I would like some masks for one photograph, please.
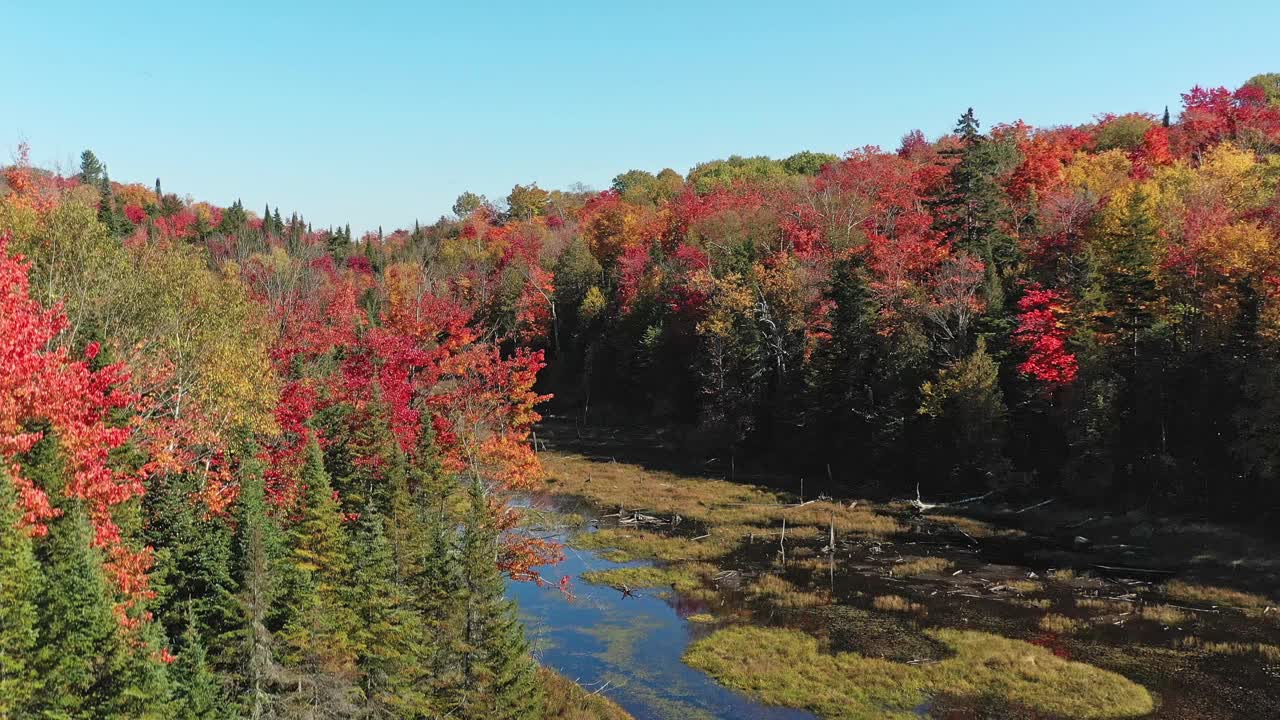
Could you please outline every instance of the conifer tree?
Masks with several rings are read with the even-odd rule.
[[[284,600],[288,606],[288,621],[281,634],[292,689],[283,700],[288,711],[305,716],[323,709],[338,716],[355,711],[357,700],[357,618],[347,601],[352,569],[338,503],[323,464],[323,455],[314,437],[309,442],[301,480],[305,487],[301,517],[290,533],[290,566],[296,579]]]
[[[170,637],[178,637],[192,622],[214,667],[223,672],[235,672],[239,653],[238,630],[242,622],[233,570],[231,529],[225,520],[210,516],[192,499],[197,488],[195,478],[187,475],[168,475],[153,482],[144,500],[149,521],[144,538],[155,549],[151,586],[156,595],[151,605],[154,616]]]
[[[275,611],[280,581],[278,569],[281,550],[280,532],[268,512],[260,464],[256,460],[247,459],[241,469],[241,486],[236,505],[236,532],[234,544],[242,615],[241,646],[242,710],[252,720],[270,717],[274,700],[274,683],[281,677],[280,669],[275,657],[275,641],[270,626]]]
[[[86,720],[102,718],[164,718],[165,688],[159,663],[146,655],[150,645],[143,643],[136,649],[128,647],[113,611],[111,597],[99,555],[90,545],[92,533],[85,512],[74,502],[62,503],[63,516],[50,523],[48,536],[40,544],[39,552],[46,580],[38,597],[40,644],[33,661],[44,682],[35,702],[36,716]]]
[[[78,176],[81,183],[87,185],[95,185],[99,184],[104,173],[105,169],[101,162],[91,150],[85,149],[81,155],[80,172]]]
[[[505,598],[503,578],[497,566],[497,532],[483,485],[477,477],[470,483],[469,508],[463,530],[460,556],[463,576],[463,647],[461,661],[462,683],[459,716],[475,719],[515,720],[541,717],[543,698],[523,628],[518,619],[514,603]]]
[[[359,617],[355,637],[358,647],[365,711],[368,716],[378,718],[425,717],[432,714],[430,687],[421,682],[425,668],[423,662],[428,656],[422,645],[430,640],[425,635],[418,616],[413,612],[403,586],[395,580],[396,562],[392,548],[383,530],[382,517],[370,506],[358,521],[352,542],[353,567],[349,603]]]
[[[40,571],[35,558],[32,539],[27,530],[19,526],[21,514],[17,506],[17,493],[7,470],[0,467],[0,718],[18,718],[28,716],[33,695],[39,691],[43,681],[36,673],[31,661],[37,640],[37,609],[35,604],[40,590]]]
[[[173,717],[177,720],[222,720],[232,718],[231,705],[225,696],[218,677],[209,664],[206,650],[196,626],[194,615],[189,614],[186,628],[183,632],[177,660],[171,667],[177,698]]]
[[[944,232],[956,248],[968,251],[983,261],[987,276],[985,290],[989,308],[998,315],[1004,303],[1004,275],[1020,260],[1020,251],[1016,241],[1004,228],[1004,224],[1010,219],[1007,198],[997,179],[1001,172],[1014,166],[1017,161],[1017,148],[1010,143],[994,141],[980,133],[978,122],[971,107],[958,121],[954,132],[961,138],[961,147],[943,153],[956,160],[950,169],[950,180],[943,195],[935,203],[938,210],[938,229]]]
[[[112,235],[117,235],[121,233],[122,225],[122,219],[119,214],[110,179],[105,166],[103,165],[99,183],[100,200],[99,211],[99,219]]]

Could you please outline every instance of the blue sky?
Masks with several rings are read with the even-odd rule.
[[[894,148],[903,133],[917,127],[931,137],[946,132],[965,108],[973,105],[984,125],[1021,119],[1033,124],[1076,123],[1106,111],[1161,111],[1193,84],[1236,86],[1257,72],[1280,71],[1280,2],[1111,2],[1007,3],[702,2],[244,3],[12,2],[0,3],[0,154],[27,140],[37,164],[72,166],[82,148],[93,148],[116,180],[150,182],[159,175],[167,190],[225,205],[239,197],[255,211],[267,203],[306,215],[317,226],[350,222],[355,230],[432,221],[465,189],[501,198],[518,182],[561,188],[577,182],[604,189],[615,174],[631,168],[686,170],[696,162],[734,154],[784,156],[803,149],[839,152],[871,143]]]

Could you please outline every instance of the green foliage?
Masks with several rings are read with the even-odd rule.
[[[93,186],[100,183],[105,172],[105,168],[101,162],[91,150],[87,149],[81,153],[80,170],[78,178],[82,184]]]
[[[505,599],[502,576],[497,567],[497,534],[488,500],[478,479],[472,482],[469,494],[469,508],[464,524],[460,550],[463,578],[463,647],[461,661],[464,693],[460,701],[460,716],[476,720],[491,718],[502,720],[531,719],[542,717],[543,697],[537,678],[536,665],[529,656],[529,648],[513,602]]]
[[[999,368],[987,351],[985,341],[980,339],[977,347],[972,354],[953,363],[941,371],[937,381],[926,382],[921,390],[922,402],[919,413],[941,421],[944,437],[949,437],[956,450],[955,460],[963,466],[982,471],[989,476],[1000,470],[1004,460],[1001,452],[1004,444],[1007,413],[999,383]]]
[[[460,218],[466,218],[478,209],[487,206],[488,202],[484,196],[467,191],[458,196],[452,207],[453,213]],[[347,228],[347,239],[350,240],[349,227]]]
[[[733,155],[728,158],[699,164],[690,170],[687,180],[699,194],[705,194],[715,189],[729,187],[738,182],[766,183],[783,181],[790,175],[782,162],[765,156],[747,157]]]
[[[1129,114],[1113,118],[1104,122],[1096,137],[1096,146],[1099,151],[1118,149],[1133,151],[1141,148],[1146,132],[1155,124],[1147,117],[1140,114]]]
[[[783,168],[792,175],[802,175],[813,176],[818,174],[825,166],[839,162],[839,157],[833,154],[808,151],[802,151],[785,158],[782,162]]]
[[[34,695],[40,691],[44,681],[36,673],[31,656],[37,645],[37,626],[38,616],[36,602],[40,592],[41,574],[34,555],[32,539],[26,530],[17,526],[21,516],[17,506],[17,493],[7,470],[0,469],[0,718],[15,718],[24,716]]]
[[[190,618],[187,627],[183,632],[178,658],[172,666],[172,673],[177,699],[173,717],[177,720],[228,720],[235,717],[218,677],[209,664],[206,650],[198,632],[194,618]]]
[[[550,199],[548,192],[538,187],[536,182],[528,186],[515,185],[507,198],[508,216],[516,220],[527,220],[541,216],[545,213]]]
[[[1280,73],[1263,73],[1252,77],[1244,84],[1260,88],[1263,92],[1268,104],[1272,106],[1280,106]]]

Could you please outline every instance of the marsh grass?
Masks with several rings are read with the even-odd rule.
[[[1212,605],[1228,606],[1248,610],[1258,610],[1277,605],[1265,596],[1216,586],[1196,584],[1174,579],[1162,586],[1161,590],[1170,597],[1180,601]]]
[[[546,694],[546,712],[545,717],[549,720],[633,720],[633,716],[628,713],[611,700],[600,694],[590,693],[573,681],[548,668],[541,667],[538,673]]]
[[[1076,607],[1089,610],[1094,611],[1100,614],[1123,613],[1132,611],[1134,606],[1130,603],[1100,598],[1077,598],[1074,603]]]
[[[714,624],[716,620],[715,616],[707,613],[696,613],[685,618],[688,622],[700,624]]]
[[[914,614],[923,616],[927,614],[927,609],[924,605],[913,602],[901,596],[895,595],[886,595],[873,598],[872,603],[872,607],[880,611]]]
[[[1195,636],[1190,636],[1177,641],[1177,646],[1183,649],[1194,650],[1217,655],[1248,656],[1255,656],[1271,662],[1280,662],[1280,646],[1257,642],[1221,642],[1205,641]]]
[[[1020,530],[1000,528],[983,521],[963,516],[942,514],[928,515],[927,519],[934,524],[956,529],[976,539],[982,539],[996,537],[1023,537],[1026,533]]]
[[[696,591],[701,588],[705,578],[715,571],[714,566],[698,563],[688,563],[673,566],[657,567],[652,566],[613,568],[588,571],[581,574],[581,579],[587,583],[612,586],[624,586],[628,588],[647,588],[670,587],[679,592],[687,593]]]
[[[660,516],[677,516],[703,526],[750,526],[761,532],[778,531],[785,517],[789,535],[793,527],[808,526],[825,529],[833,524],[838,535],[853,534],[872,537],[885,537],[908,529],[892,517],[877,511],[872,505],[862,502],[853,507],[841,503],[821,501],[798,504],[790,495],[758,486],[712,478],[677,474],[625,463],[599,462],[580,455],[550,452],[540,456],[547,473],[548,489],[554,493],[585,497],[602,507],[640,510]]]
[[[1027,643],[979,632],[942,629],[926,631],[926,635],[947,647],[954,655],[937,662],[913,665],[848,653],[831,654],[820,651],[817,639],[798,631],[749,627],[724,629],[690,646],[684,658],[689,665],[706,671],[727,686],[752,695],[766,703],[808,709],[828,719],[916,718],[914,711],[931,695],[970,697],[996,695],[1010,703],[1044,713],[1077,718],[1124,718],[1150,713],[1155,705],[1146,689],[1117,674],[1054,656],[1049,650]]]
[[[1003,583],[1006,587],[1016,592],[1023,593],[1031,593],[1040,591],[1044,586],[1036,581],[1027,579],[1025,580],[1014,580]]]
[[[1082,624],[1080,621],[1058,614],[1051,613],[1040,618],[1038,625],[1041,629],[1050,632],[1060,634],[1069,634],[1079,629]]]
[[[951,568],[953,563],[942,558],[930,557],[920,557],[916,558],[909,558],[903,562],[893,565],[890,569],[891,574],[898,577],[909,577],[928,574],[939,574]]]
[[[708,560],[721,557],[736,548],[741,539],[725,533],[698,540],[652,532],[607,528],[591,532],[581,532],[571,537],[570,544],[576,547],[598,551],[605,559],[616,562],[627,562],[638,559],[653,559],[668,562],[691,560]]]
[[[831,604],[831,599],[827,593],[820,591],[812,591],[804,589],[777,575],[767,574],[754,579],[746,590],[747,597],[757,601],[762,601],[774,607],[791,608],[808,608],[819,607]]]
[[[1137,612],[1140,618],[1166,625],[1175,625],[1183,623],[1191,618],[1189,614],[1178,609],[1167,605],[1142,605]]]

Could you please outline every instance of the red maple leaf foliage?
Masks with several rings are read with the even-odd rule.
[[[1030,285],[1018,303],[1019,313],[1014,338],[1015,342],[1027,349],[1028,357],[1019,366],[1020,372],[1041,382],[1048,389],[1072,383],[1079,372],[1076,356],[1067,349],[1066,344],[1069,334],[1059,320],[1059,316],[1066,312],[1064,300],[1060,292],[1035,285]]]
[[[120,363],[92,370],[88,364],[99,352],[96,343],[86,347],[83,358],[77,358],[54,342],[68,324],[60,306],[45,310],[29,295],[28,266],[21,257],[8,254],[8,234],[0,236],[0,456],[19,491],[24,525],[34,537],[47,534],[47,523],[61,514],[44,490],[23,476],[17,457],[33,448],[44,436],[46,426],[54,433],[65,455],[69,474],[64,490],[66,497],[83,502],[93,525],[95,546],[103,549],[107,557],[106,570],[126,598],[137,599],[148,594],[146,572],[150,565],[150,549],[135,550],[126,546],[111,513],[114,507],[144,493],[143,479],[140,474],[119,472],[108,463],[109,452],[128,441],[133,428],[113,424],[109,417],[113,410],[129,408],[136,399],[125,391],[129,375]]]

